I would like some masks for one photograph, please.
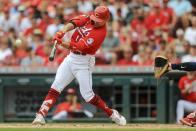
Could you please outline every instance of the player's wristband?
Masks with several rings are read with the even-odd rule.
[[[74,25],[74,29],[76,26],[76,24],[72,21],[70,21],[68,22]]]

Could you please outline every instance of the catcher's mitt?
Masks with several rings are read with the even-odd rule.
[[[168,72],[169,61],[168,58],[167,58],[163,56],[157,56],[155,57],[154,68],[154,74],[156,79],[158,79],[166,73]]]

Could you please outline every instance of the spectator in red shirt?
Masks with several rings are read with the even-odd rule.
[[[41,14],[42,18],[39,24],[38,23],[38,28],[42,30],[43,34],[45,34],[46,28],[49,26],[47,25],[53,24],[53,19],[50,18],[47,11],[43,11],[45,12],[41,12],[43,13]]]
[[[9,55],[5,57],[6,58],[2,61],[1,65],[4,66],[18,66],[19,64],[19,60],[16,55],[16,51],[17,47],[15,46],[13,46],[12,49],[12,54]]]
[[[150,46],[153,50],[157,51],[158,49],[158,47],[155,36],[154,35],[150,35],[152,36],[149,36],[148,46]]]
[[[52,119],[55,120],[66,118],[73,118],[74,116],[69,114],[69,112],[73,112],[80,111],[82,108],[81,103],[80,105],[77,101],[77,97],[76,92],[74,89],[70,88],[71,89],[66,90],[66,95],[65,97],[66,101],[59,104],[58,105],[56,109],[55,114]]]
[[[161,11],[166,18],[166,21],[165,21],[168,27],[170,28],[174,28],[176,23],[177,18],[173,8],[169,7],[168,6],[168,1],[170,0],[163,0],[163,9],[162,7]]]
[[[167,19],[161,11],[160,6],[161,5],[157,2],[155,2],[153,6],[154,8],[152,9],[152,13],[149,14],[146,19],[147,19],[147,27],[150,32],[151,32],[155,29],[160,28],[165,24],[166,24],[166,21]]]
[[[19,38],[21,41],[21,43],[15,43],[16,48],[17,47],[16,51],[16,55],[19,59],[20,60],[21,60],[26,57],[27,57],[26,46],[27,48],[27,42],[25,38],[23,37],[19,37]]]
[[[162,39],[164,39],[166,41],[167,45],[171,44],[174,40],[174,39],[169,32],[169,28],[165,26],[164,28],[163,26],[161,33],[161,37],[158,41]]]
[[[33,32],[37,27],[37,19],[35,17],[31,19],[31,24],[33,25],[29,28],[27,28],[24,32],[23,36],[28,37],[28,36],[32,37],[33,33]]]
[[[50,42],[45,42],[45,43],[38,46],[35,52],[36,54],[37,55],[43,58],[45,58],[49,56],[51,50],[52,44],[51,46]]]
[[[126,46],[123,51],[123,54],[124,58],[122,58],[122,59],[118,61],[117,65],[123,66],[124,65],[137,65],[138,63],[133,61],[132,59],[133,53],[133,51],[131,47],[130,46]]]
[[[57,17],[61,19],[61,23],[64,23],[63,19],[65,14],[65,7],[63,6],[67,6],[62,4],[62,3],[60,3],[56,5],[55,8],[55,17]],[[67,9],[67,8],[66,7],[66,9]]]
[[[120,30],[119,36],[118,36],[120,41],[120,45],[123,46],[127,46],[131,44],[131,43],[130,34],[129,36],[130,32],[129,29],[131,29],[126,26],[123,26]]]
[[[137,11],[137,17],[132,21],[131,25],[131,29],[135,32],[137,33],[138,37],[138,41],[139,43],[143,40],[146,35],[147,31],[146,26],[146,21],[145,17],[144,12],[140,7]]]
[[[152,66],[154,61],[153,56],[153,49],[149,46],[147,46],[144,51],[144,57],[142,58],[140,62],[138,62],[138,65],[143,66]]]
[[[177,118],[176,118],[178,123],[180,123],[180,121],[179,120],[184,117],[184,113],[187,112],[189,113],[194,111],[196,108],[196,75],[195,77],[196,72],[187,72],[187,75],[181,78],[178,85],[181,92],[182,99],[179,100],[177,104]]]

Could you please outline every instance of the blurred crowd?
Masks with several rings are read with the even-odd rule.
[[[104,5],[108,7],[111,14],[109,22],[107,24],[107,35],[105,40],[102,45],[101,49],[96,53],[96,64],[119,65],[139,65],[146,66],[153,65],[153,60],[156,55],[164,55],[168,57],[171,62],[181,62],[192,61],[196,62],[196,0],[0,0],[0,66],[16,66],[20,65],[25,66],[56,66],[60,64],[65,57],[69,54],[68,50],[59,46],[57,50],[54,62],[49,62],[48,57],[52,48],[52,38],[57,31],[63,28],[64,25],[72,18],[78,15],[85,14],[94,10],[97,5]],[[69,32],[64,39],[69,38]],[[21,40],[21,42],[17,42],[17,38]]]

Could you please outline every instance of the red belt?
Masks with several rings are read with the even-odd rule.
[[[85,56],[87,54],[83,53],[82,53],[78,51],[70,51],[73,53],[78,55],[82,55]]]

